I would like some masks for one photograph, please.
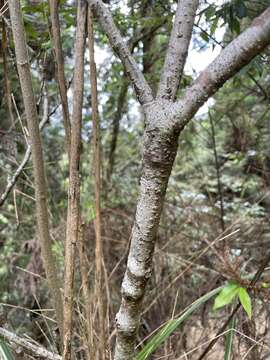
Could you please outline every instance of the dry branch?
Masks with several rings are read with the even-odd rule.
[[[96,236],[95,253],[95,283],[96,299],[98,311],[98,322],[100,341],[98,346],[100,359],[104,360],[106,352],[106,323],[104,294],[103,285],[104,287],[103,264],[103,247],[101,233],[101,151],[100,128],[98,109],[97,84],[97,76],[94,51],[93,16],[90,7],[88,9],[88,40],[89,52],[90,72],[91,94],[92,115],[93,125],[94,162],[95,186],[95,232]]]
[[[2,337],[9,342],[15,344],[19,347],[21,347],[25,349],[32,354],[36,356],[50,360],[61,360],[62,358],[60,355],[53,353],[49,351],[43,347],[32,343],[27,339],[25,339],[1,327],[0,328],[0,336]]]
[[[75,250],[77,243],[80,218],[80,161],[81,139],[82,105],[83,107],[84,75],[84,60],[86,33],[86,25],[87,3],[83,0],[79,0],[77,4],[77,25],[75,45],[75,60],[73,84],[73,107],[70,150],[69,184],[68,195],[68,202],[67,225],[65,252],[65,265],[64,288],[64,345],[63,360],[69,360],[71,357],[72,323],[72,318],[74,298],[74,277],[75,255]]]
[[[71,129],[70,122],[68,105],[67,92],[66,82],[64,70],[64,61],[61,40],[60,25],[58,9],[59,7],[59,0],[49,0],[50,12],[51,19],[52,25],[52,41],[54,49],[55,58],[57,70],[57,78],[61,100],[62,106],[63,115],[65,132],[66,139],[66,143],[68,155],[70,151],[70,139],[71,133],[70,135]]]

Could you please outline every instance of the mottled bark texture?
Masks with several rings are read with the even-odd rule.
[[[174,100],[185,65],[192,33],[193,26],[199,1],[197,0],[183,0],[178,2],[178,4],[169,43],[161,78],[157,98],[164,98]]]
[[[180,130],[184,127],[203,104],[230,78],[246,65],[270,43],[270,7],[252,22],[251,26],[242,33],[236,38],[225,48],[221,52],[217,57],[200,75],[183,94],[182,98],[173,104],[174,109],[173,110],[176,116],[175,124]]]
[[[64,290],[64,345],[63,360],[70,360],[71,356],[72,322],[74,295],[74,279],[75,251],[78,239],[78,234],[80,218],[80,164],[81,142],[81,128],[83,100],[84,82],[84,59],[86,35],[86,26],[87,4],[85,0],[78,0],[77,5],[77,24],[75,46],[74,55],[75,53],[75,59],[73,83],[73,107],[71,133],[70,154],[69,179],[68,202],[67,227],[65,250],[65,267]]]
[[[58,272],[56,263],[52,251],[52,241],[49,231],[49,227],[47,203],[47,189],[41,141],[40,137],[38,117],[36,105],[36,100],[33,91],[25,37],[21,8],[19,0],[9,0],[9,7],[15,50],[17,64],[20,82],[25,110],[32,151],[36,206],[38,235],[41,245],[42,258],[50,291],[53,299],[58,324],[62,335],[63,317],[63,313],[62,298],[60,290],[61,284],[58,278]]]
[[[176,102],[173,101],[182,74],[190,38],[192,28],[198,0],[179,0],[178,7],[168,52],[171,56],[166,60],[159,90],[159,97],[153,99],[149,87],[140,73],[117,30],[108,11],[100,0],[88,0],[109,39],[111,44],[121,59],[130,80],[133,84],[137,95],[143,106],[146,121],[142,149],[142,164],[143,168],[140,187],[140,194],[131,239],[131,243],[127,266],[122,286],[122,303],[116,318],[118,332],[114,360],[126,360],[134,358],[134,349],[137,331],[139,324],[143,298],[147,281],[151,275],[151,265],[157,231],[167,186],[177,149],[177,139],[182,130],[208,98],[212,95],[231,77],[270,43],[270,8],[257,18],[247,30],[229,44],[188,89],[184,91],[182,98]],[[184,37],[179,36],[180,30]],[[180,18],[184,19],[179,23]],[[183,8],[183,13],[179,10]],[[183,16],[186,11],[187,16]]]
[[[135,221],[133,226],[130,249],[128,259],[127,268],[122,285],[122,303],[116,318],[118,333],[117,343],[115,351],[115,359],[129,359],[133,358],[137,330],[140,321],[141,307],[147,281],[151,275],[152,258],[155,244],[155,240],[168,181],[177,149],[177,140],[178,134],[171,129],[159,126],[163,116],[167,116],[166,112],[160,111],[157,116],[156,111],[160,104],[153,103],[145,108],[145,114],[147,121],[143,141],[142,158],[143,170],[140,183],[140,197],[137,206]]]

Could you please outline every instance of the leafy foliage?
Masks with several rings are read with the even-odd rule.
[[[252,309],[251,300],[247,290],[238,284],[233,282],[229,282],[222,290],[216,298],[214,304],[213,309],[216,310],[227,305],[231,304],[233,300],[237,297],[238,297],[240,302],[248,316],[251,320],[252,314]]]

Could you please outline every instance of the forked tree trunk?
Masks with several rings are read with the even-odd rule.
[[[183,93],[182,98],[174,102],[185,63],[197,6],[199,0],[179,0],[160,83],[157,98],[153,97],[153,92],[114,23],[111,14],[101,0],[87,0],[107,35],[112,47],[121,60],[145,113],[145,128],[143,141],[142,158],[143,169],[141,178],[140,193],[132,235],[127,267],[122,286],[122,302],[117,317],[118,332],[114,360],[128,360],[134,358],[134,349],[146,285],[151,273],[152,260],[156,236],[167,186],[177,149],[177,140],[180,133],[203,104],[230,78],[270,43],[270,8],[252,22],[250,27],[231,42],[220,54]],[[16,55],[33,149],[37,207],[39,231],[42,239],[46,270],[51,289],[55,289],[55,304],[60,324],[62,303],[57,280],[56,268],[50,258],[51,253],[46,204],[46,189],[43,162],[37,122],[37,117],[24,36],[18,0],[9,0]],[[79,171],[78,173],[82,90],[83,77],[81,73],[75,82],[80,96],[74,97],[74,117],[77,127],[71,138],[71,154],[70,171],[73,175],[70,188],[69,217],[67,234],[66,261],[65,312],[64,330],[65,344],[64,359],[70,359],[73,282],[74,248],[77,238],[79,215],[78,209],[79,191]],[[78,76],[84,64],[75,67]],[[79,4],[84,7],[84,0],[80,0]],[[77,56],[82,52],[76,51]],[[77,24],[82,25],[82,20]]]
[[[87,0],[108,37],[112,47],[119,57],[133,86],[139,101],[143,106],[146,120],[144,133],[142,161],[143,169],[140,188],[140,193],[134,225],[132,231],[131,243],[126,272],[122,285],[122,303],[116,318],[118,332],[114,360],[126,360],[134,358],[134,348],[147,281],[151,275],[151,267],[155,241],[168,181],[177,149],[177,140],[180,133],[203,104],[231,77],[244,66],[270,43],[270,8],[254,21],[251,26],[228,45],[221,53],[200,75],[184,93],[180,100],[174,102],[185,63],[196,11],[198,4],[198,0],[179,0],[158,91],[156,100],[151,89],[133,58],[120,33],[114,23],[110,13],[101,0]]]

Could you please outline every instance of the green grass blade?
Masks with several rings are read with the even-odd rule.
[[[178,326],[182,323],[196,310],[203,304],[220,292],[223,286],[221,286],[204,295],[198,299],[183,312],[178,318],[170,320],[154,335],[152,337],[146,344],[140,352],[136,355],[136,360],[145,360],[165,341],[175,330]]]
[[[225,351],[224,360],[231,360],[232,358],[233,340],[235,325],[236,321],[235,317],[233,317],[229,324],[229,330],[226,336],[225,347]]]
[[[0,338],[0,359],[3,360],[14,360],[14,358],[7,344]]]

